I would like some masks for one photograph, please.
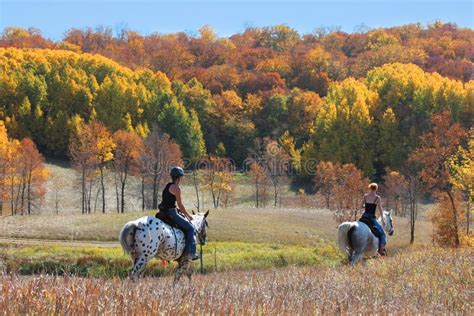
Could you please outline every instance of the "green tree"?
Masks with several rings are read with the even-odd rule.
[[[166,105],[158,117],[158,123],[161,129],[172,137],[180,146],[182,148],[184,157],[191,159],[198,159],[205,155],[206,151],[204,140],[199,120],[195,111],[191,110],[190,114],[183,105],[174,98],[170,103]]]

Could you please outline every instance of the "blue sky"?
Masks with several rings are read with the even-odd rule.
[[[185,31],[192,34],[203,25],[210,24],[221,37],[242,31],[247,26],[266,26],[284,23],[294,28],[303,34],[312,32],[315,28],[323,26],[340,26],[343,31],[351,32],[361,25],[372,27],[391,26],[417,22],[424,24],[437,19],[456,23],[463,27],[474,28],[473,1],[399,0],[330,1],[306,0],[289,1],[275,0],[243,0],[239,1],[211,0],[204,1],[192,0],[156,1],[147,0],[135,1],[112,0],[94,1],[53,0],[23,1],[0,0],[0,30],[7,26],[32,27],[39,28],[45,36],[54,40],[60,39],[65,31],[73,27],[79,28],[103,26],[111,27],[114,32],[123,27],[145,34],[156,32],[163,33]]]

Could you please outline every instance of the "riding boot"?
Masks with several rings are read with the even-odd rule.
[[[182,258],[186,260],[198,260],[200,257],[198,253],[186,253],[184,254],[183,254]]]

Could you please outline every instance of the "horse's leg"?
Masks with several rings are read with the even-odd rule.
[[[360,260],[363,254],[361,253],[363,252],[355,251],[354,249],[353,254],[351,257],[350,263],[352,267],[354,267],[356,263]]]
[[[186,272],[186,274],[188,278],[188,279],[190,283],[192,279],[192,275],[194,271],[194,266],[189,260],[188,262],[188,266]]]
[[[181,260],[177,263],[179,264],[177,269],[175,273],[174,283],[176,284],[184,273],[187,273],[187,269],[189,265],[189,260]]]
[[[140,278],[146,266],[148,259],[144,254],[140,254],[135,258],[134,265],[131,272],[130,271],[130,275],[132,279],[136,276],[139,278]]]

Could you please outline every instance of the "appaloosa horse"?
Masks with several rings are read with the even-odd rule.
[[[354,222],[345,222],[339,225],[338,230],[338,245],[341,251],[348,255],[349,263],[353,266],[362,258],[363,254],[370,256],[374,256],[377,252],[379,245],[379,240],[371,231],[368,225],[359,221]],[[384,229],[389,235],[393,235],[394,231],[393,222],[391,212],[383,211],[383,215],[385,224]],[[377,222],[381,223],[380,217]]]
[[[155,257],[164,260],[176,260],[178,263],[178,268],[175,275],[175,281],[176,283],[185,272],[190,281],[193,270],[190,260],[181,258],[185,245],[185,237],[182,231],[167,224],[160,219],[150,216],[146,216],[130,222],[126,223],[120,232],[119,239],[125,252],[131,255],[133,265],[129,276],[133,280],[135,276],[140,276],[144,270],[148,261]],[[204,245],[207,237],[207,228],[208,226],[207,219],[209,211],[204,214],[195,214],[191,223],[195,226],[197,236],[200,244]]]

